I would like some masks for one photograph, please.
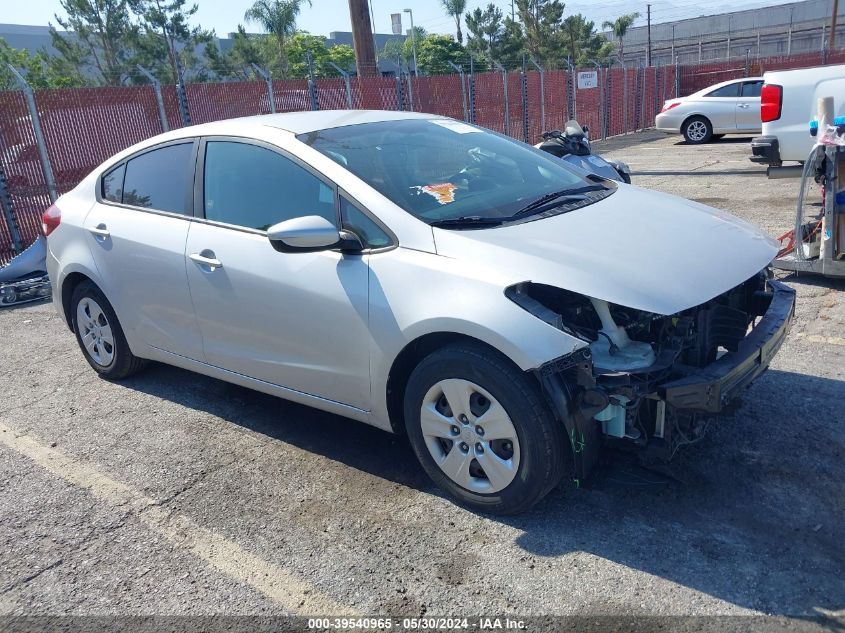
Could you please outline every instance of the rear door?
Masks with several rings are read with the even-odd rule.
[[[701,108],[704,115],[710,120],[715,133],[728,133],[736,130],[736,112],[741,82],[733,82],[705,94],[701,99]]]
[[[737,101],[736,118],[736,123],[737,131],[756,132],[760,132],[762,126],[760,112],[760,96],[763,80],[743,81],[740,90],[740,95]]]
[[[96,202],[82,223],[101,279],[103,292],[112,304],[130,341],[139,341],[156,348],[202,361],[201,339],[188,289],[184,252],[192,210],[192,189],[196,144],[191,138],[156,146],[126,159],[106,173],[99,184]]]

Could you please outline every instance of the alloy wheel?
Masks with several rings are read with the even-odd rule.
[[[697,120],[690,123],[687,128],[687,134],[690,139],[695,142],[703,141],[707,134],[707,125],[702,121]]]

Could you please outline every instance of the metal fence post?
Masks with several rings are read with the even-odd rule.
[[[540,76],[540,100],[541,102],[540,107],[541,131],[546,131],[545,120],[545,100],[544,77],[545,72],[543,67],[538,64],[533,58],[530,58],[531,63],[537,68]]]
[[[470,65],[469,88],[469,121],[474,124],[476,121],[476,109],[475,88],[474,65],[474,58],[470,55]]]
[[[681,89],[681,67],[680,63],[676,59],[675,64],[675,98],[679,98]]]
[[[576,77],[576,69],[568,56],[566,62],[569,72],[567,91],[567,113],[568,117],[574,120],[577,120],[577,106]],[[568,89],[571,85],[571,91]]]
[[[0,207],[11,237],[12,247],[15,253],[20,253],[23,247],[21,236],[16,216],[13,209],[11,196],[8,189],[8,185],[2,165],[0,165]]]
[[[509,102],[508,93],[508,83],[507,72],[501,64],[495,60],[491,60],[496,68],[501,72],[503,81],[504,114],[504,134],[510,136]]]
[[[48,192],[51,202],[55,202],[58,197],[58,191],[49,157],[33,92],[31,87],[13,65],[7,64],[24,92],[36,140],[37,147]]]
[[[605,100],[605,87],[601,77],[602,73],[601,72],[602,67],[597,61],[590,59],[589,62],[597,68],[597,83],[599,88],[600,118],[600,130],[604,138],[604,121],[607,108],[607,104]]]
[[[347,105],[348,109],[353,109],[352,91],[351,90],[350,77],[349,73],[344,70],[333,62],[327,60],[327,63],[340,73],[344,80],[345,86],[346,97]]]
[[[166,132],[169,131],[169,126],[167,118],[162,95],[160,82],[147,70],[141,66],[137,65],[138,70],[150,81],[153,87],[155,95],[161,124],[162,132]]]
[[[178,54],[174,54],[176,65],[177,74],[176,81],[177,98],[179,106],[180,114],[182,120],[183,126],[187,127],[191,125],[190,111],[184,82],[184,78],[181,65]]]
[[[263,69],[255,63],[250,64],[257,74],[262,77],[266,84],[270,113],[276,113],[275,97],[271,78],[268,72]]]
[[[459,75],[461,86],[462,105],[463,111],[464,120],[467,121],[468,119],[467,102],[467,98],[465,85],[464,80],[464,74],[463,69],[455,64],[448,59],[447,62]]]
[[[523,55],[523,65],[520,71],[520,90],[522,113],[523,141],[527,144],[529,141],[529,126],[528,113],[527,90],[527,84],[526,65],[525,55]]]
[[[410,111],[414,111],[414,100],[412,86],[412,78],[409,67],[407,75],[406,73],[407,91]],[[419,81],[419,76],[415,66],[415,76]]]
[[[310,98],[311,108],[312,111],[316,111],[320,109],[319,104],[315,78],[313,57],[311,51],[307,49],[306,54],[306,58],[308,65],[309,78],[308,81],[308,90]]]
[[[403,93],[402,74],[401,67],[396,77],[396,85],[397,107],[398,111],[404,111],[404,100]]]

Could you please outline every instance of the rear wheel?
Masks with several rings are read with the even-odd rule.
[[[682,132],[687,142],[693,144],[703,144],[709,142],[712,137],[712,126],[709,120],[704,117],[697,116],[691,118],[684,123]]]
[[[116,380],[128,377],[146,366],[146,361],[133,355],[127,343],[121,327],[113,308],[98,287],[91,282],[86,281],[78,285],[74,290],[71,300],[71,312],[72,324],[79,346],[88,362],[95,371],[105,378]]]
[[[570,454],[562,428],[546,406],[537,384],[502,356],[480,345],[456,344],[437,351],[423,360],[411,375],[406,389],[405,406],[405,423],[414,452],[425,470],[435,483],[463,504],[477,511],[498,514],[512,514],[527,510],[558,484],[562,477]]]

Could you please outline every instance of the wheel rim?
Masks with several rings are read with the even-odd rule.
[[[77,307],[77,327],[84,348],[91,359],[97,364],[103,367],[109,366],[114,358],[114,339],[111,327],[103,310],[95,300],[87,297],[81,300]]]
[[[688,125],[687,132],[689,139],[695,141],[701,141],[706,137],[707,127],[703,121],[693,121]]]
[[[464,379],[444,379],[430,388],[423,399],[420,419],[423,436],[428,450],[439,467],[451,480],[467,490],[484,493],[495,493],[507,487],[517,475],[520,459],[520,448],[516,430],[507,412],[495,398],[480,386]]]

